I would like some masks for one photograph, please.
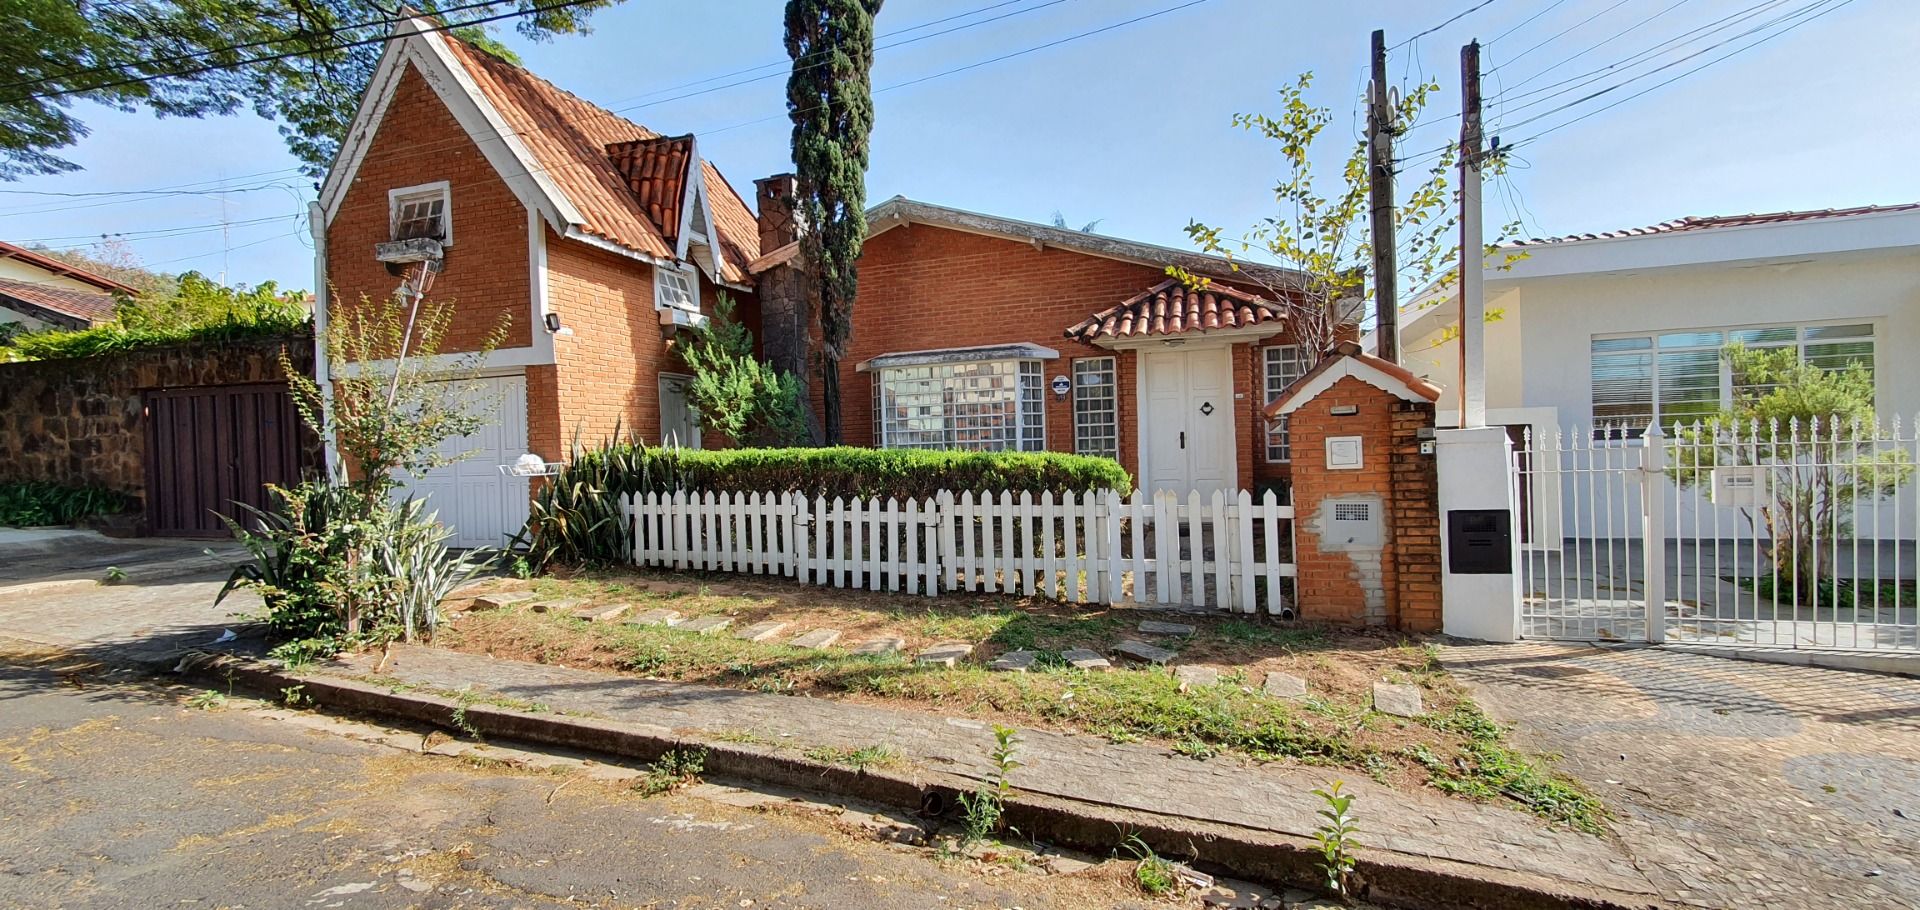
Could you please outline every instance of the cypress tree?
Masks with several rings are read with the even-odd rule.
[[[868,164],[873,115],[870,74],[874,50],[873,22],[883,0],[789,0],[785,11],[786,49],[795,63],[788,84],[789,113],[793,124],[792,149],[797,175],[796,211],[802,227],[801,251],[809,274],[808,295],[811,308],[819,314],[822,339],[822,384],[828,445],[842,443],[842,406],[838,367],[852,333],[852,313],[857,285],[856,263],[866,237],[864,176]]]

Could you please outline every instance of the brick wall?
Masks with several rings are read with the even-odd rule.
[[[1418,632],[1438,632],[1441,627],[1441,548],[1437,488],[1437,464],[1434,455],[1420,453],[1421,442],[1431,440],[1436,410],[1432,403],[1393,401],[1391,417],[1390,461],[1392,497],[1389,508],[1397,588],[1393,624],[1400,629]]]
[[[416,69],[410,68],[401,81],[350,188],[328,231],[326,279],[331,288],[330,313],[348,310],[363,296],[376,299],[390,296],[401,281],[374,258],[374,245],[390,239],[388,190],[445,180],[450,183],[452,242],[429,299],[453,304],[456,314],[442,348],[446,351],[473,351],[503,318],[508,323],[503,349],[529,346],[532,327],[527,212]]]
[[[289,338],[218,345],[181,345],[87,358],[0,364],[0,481],[47,481],[61,484],[102,486],[144,499],[146,431],[143,392],[154,389],[232,385],[285,381],[278,357],[284,348],[299,371],[312,372],[312,337]],[[308,464],[319,464],[316,440],[306,455]]]
[[[853,340],[841,365],[845,440],[851,445],[874,446],[872,377],[855,371],[857,363],[885,353],[1024,342],[1059,350],[1061,357],[1045,364],[1045,377],[1071,376],[1073,359],[1116,356],[1120,462],[1138,475],[1136,356],[1068,340],[1063,331],[1096,311],[1118,304],[1165,279],[1164,269],[926,225],[913,224],[895,228],[868,241],[859,264],[860,289],[855,308]],[[1240,484],[1248,487],[1258,478],[1285,476],[1287,467],[1265,463],[1260,366],[1253,345],[1235,344],[1231,352],[1234,366]],[[1046,392],[1046,448],[1073,452],[1072,395],[1058,397]]]

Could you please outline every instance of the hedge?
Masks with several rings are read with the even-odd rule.
[[[0,482],[0,527],[26,527],[67,525],[91,516],[115,514],[130,509],[134,501],[125,494],[99,487],[67,486],[41,481]]]
[[[868,449],[852,447],[818,448],[686,450],[625,446],[584,454],[583,459],[615,457],[617,464],[608,481],[617,493],[688,491],[789,492],[828,497],[931,498],[943,491],[1056,493],[1132,489],[1131,476],[1113,459],[1048,452],[977,452]]]

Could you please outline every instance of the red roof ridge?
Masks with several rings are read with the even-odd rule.
[[[1287,405],[1304,390],[1312,386],[1325,374],[1346,361],[1358,362],[1404,386],[1408,392],[1430,402],[1438,400],[1442,393],[1441,387],[1418,376],[1402,365],[1365,352],[1358,343],[1343,340],[1310,369],[1280,392],[1263,410],[1264,416],[1271,421],[1285,414]]]
[[[1512,242],[1509,246],[1525,246],[1656,235],[1729,227],[1776,224],[1884,213],[1920,210],[1920,202],[1807,210],[1788,210],[1760,213],[1695,216],[1687,216],[1646,226],[1544,237],[1529,238]]]
[[[1120,303],[1097,312],[1065,330],[1065,337],[1084,342],[1092,342],[1103,337],[1123,337],[1183,334],[1187,332],[1249,327],[1283,319],[1283,313],[1277,305],[1242,289],[1210,281],[1198,287],[1188,287],[1180,278],[1169,278]],[[1238,307],[1222,304],[1218,297],[1240,302]]]
[[[27,262],[52,273],[84,282],[108,292],[130,295],[139,294],[137,289],[123,283],[40,252],[0,240],[0,258],[11,258]]]

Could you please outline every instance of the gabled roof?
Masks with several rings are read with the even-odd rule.
[[[112,279],[78,267],[39,252],[0,240],[0,257],[25,262],[52,274],[83,282],[110,294],[136,295],[137,289]]]
[[[1403,366],[1366,353],[1359,345],[1352,342],[1342,342],[1309,371],[1284,389],[1263,411],[1267,419],[1272,420],[1291,413],[1342,379],[1350,376],[1407,401],[1437,401],[1442,393],[1441,387],[1414,374]]]
[[[1712,216],[1689,216],[1653,225],[1593,233],[1575,234],[1515,241],[1510,246],[1528,246],[1665,234],[1733,227],[1791,223],[1866,215],[1920,210],[1920,203],[1905,203],[1883,206],[1867,206],[1833,209],[1789,211]]]
[[[1105,338],[1119,338],[1178,335],[1190,332],[1201,333],[1223,329],[1244,328],[1271,323],[1277,331],[1285,316],[1278,306],[1239,289],[1213,282],[1202,288],[1190,288],[1177,279],[1170,278],[1119,304],[1096,313],[1064,331],[1067,338],[1089,343]]]
[[[962,210],[895,196],[869,209],[866,214],[871,237],[906,224],[925,224],[1030,243],[1038,247],[1056,247],[1096,256],[1163,267],[1175,265],[1197,275],[1253,281],[1280,289],[1303,286],[1309,279],[1301,272],[1276,266],[1227,259],[1164,246]]]
[[[18,280],[0,279],[0,305],[25,314],[41,321],[69,329],[86,328],[114,317],[116,298],[108,293],[86,291]]]
[[[409,67],[419,69],[523,203],[540,212],[559,234],[652,262],[671,262],[684,256],[678,222],[654,221],[608,150],[663,138],[660,134],[586,101],[516,66],[436,29],[434,21],[417,16],[397,24],[385,55],[321,192],[322,208],[331,219],[372,139],[401,74]],[[758,229],[744,201],[707,161],[696,174],[682,167],[681,189],[697,183],[711,211],[720,280],[736,286],[751,282],[745,266],[758,256]],[[688,136],[687,160],[699,160]],[[671,205],[673,213],[684,214],[686,202]]]

